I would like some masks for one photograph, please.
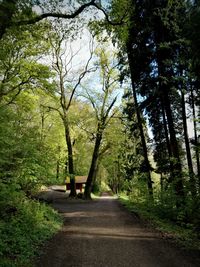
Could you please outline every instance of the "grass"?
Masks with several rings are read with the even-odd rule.
[[[164,237],[168,238],[173,240],[180,245],[185,248],[188,249],[200,250],[200,241],[197,235],[197,234],[192,227],[186,227],[180,226],[166,218],[166,219],[162,218],[151,209],[143,204],[130,201],[129,197],[125,195],[120,195],[119,198],[120,202],[130,211],[133,213],[137,214],[141,219],[149,224],[155,229],[156,229],[162,233]]]

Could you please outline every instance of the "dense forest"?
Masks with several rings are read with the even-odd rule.
[[[69,197],[77,198],[75,175],[88,175],[83,198],[91,200],[91,193],[99,193],[107,186],[116,194],[128,196],[130,202],[138,207],[188,230],[190,234],[199,238],[198,233],[200,229],[200,127],[200,1],[184,1],[174,0],[146,1],[122,0],[93,1],[76,0],[70,1],[54,0],[0,0],[0,7],[0,237],[0,266],[27,266],[27,259],[33,256],[40,244],[58,230],[62,222],[57,213],[47,205],[38,201],[35,197],[42,187],[54,184],[64,184],[66,177],[70,177],[71,189]]]

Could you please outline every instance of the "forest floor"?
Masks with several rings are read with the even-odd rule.
[[[161,233],[153,229],[139,218],[125,209],[116,198],[105,193],[98,199],[93,201],[75,200],[67,199],[67,194],[62,192],[54,191],[50,191],[48,194],[54,208],[60,212],[64,218],[64,227],[50,240],[43,247],[40,255],[35,264],[36,267],[93,267],[188,267],[195,267],[200,266],[200,254],[196,251],[189,251],[178,247],[172,240],[168,239]]]

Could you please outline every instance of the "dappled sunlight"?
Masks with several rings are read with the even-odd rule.
[[[107,192],[97,199],[91,201],[87,201],[80,199],[74,199],[61,201],[56,200],[52,205],[57,208],[64,218],[64,224],[62,229],[53,239],[47,253],[43,258],[40,267],[49,266],[63,267],[66,266],[86,267],[103,266],[107,267],[116,266],[122,267],[129,266],[139,267],[142,266],[147,267],[192,266],[187,264],[188,263],[184,256],[171,245],[165,241],[160,233],[146,226],[135,216],[125,210],[121,204],[117,201],[115,196],[110,196]]]
[[[103,195],[100,197],[100,200],[111,200],[111,201],[115,199],[119,199],[118,198],[117,196]]]
[[[92,218],[90,219],[97,217],[101,218],[101,217],[105,219],[105,218],[118,217],[118,214],[116,213],[106,212],[96,211],[98,212],[92,211],[85,211],[87,212],[81,211],[77,211],[75,212],[67,212],[63,213],[64,218]]]
[[[151,239],[151,240],[155,239],[159,239],[159,236],[154,233],[150,232],[142,232],[140,228],[134,228],[133,232],[128,231],[123,228],[113,227],[115,228],[109,227],[92,227],[82,226],[78,225],[80,226],[66,226],[64,227],[62,232],[65,234],[75,237],[96,238],[105,238],[114,239],[133,240],[137,240],[141,239],[143,240],[147,240]]]
[[[157,233],[148,231],[144,226],[144,228],[135,221],[133,225],[132,221],[133,219],[132,215],[125,213],[124,210],[121,210],[120,206],[117,201],[116,202],[117,197],[106,194],[97,199],[99,201],[91,201],[84,205],[78,203],[80,202],[73,202],[67,206],[62,214],[64,218],[65,222],[62,232],[63,234],[68,235],[72,238],[95,239],[95,238],[127,240],[155,240],[161,238]]]

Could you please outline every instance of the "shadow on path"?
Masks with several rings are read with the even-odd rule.
[[[58,198],[57,191],[52,202],[53,207],[59,211],[64,216],[64,225],[61,231],[52,238],[46,245],[43,252],[37,262],[35,266],[40,267],[65,267],[69,266],[78,267],[132,267],[195,267],[200,266],[200,256],[196,253],[189,252],[179,249],[172,243],[162,238],[161,234],[147,227],[135,216],[126,211],[116,198],[105,194],[97,200],[92,201],[76,200],[70,200],[61,192]]]

